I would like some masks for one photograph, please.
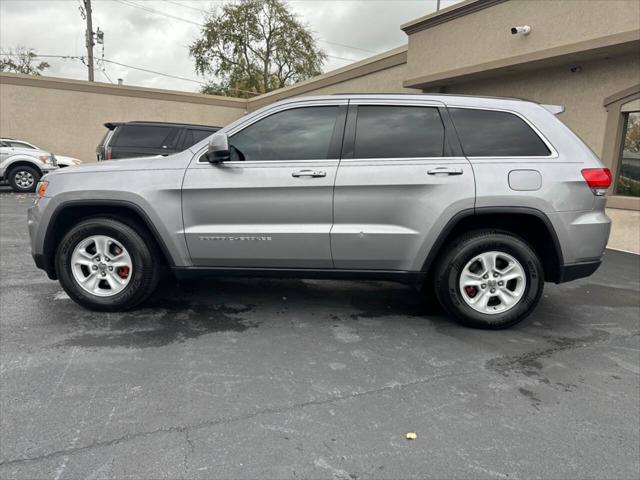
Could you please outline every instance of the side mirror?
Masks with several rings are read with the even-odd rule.
[[[229,161],[230,157],[230,153],[228,141],[228,136],[223,132],[217,132],[210,137],[206,157],[209,162],[213,164]]]

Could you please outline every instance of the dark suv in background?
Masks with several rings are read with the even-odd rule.
[[[220,127],[174,123],[139,121],[130,121],[125,123],[111,122],[103,124],[109,129],[96,149],[97,161],[136,157],[160,155],[167,155],[182,151],[199,142],[219,130]]]

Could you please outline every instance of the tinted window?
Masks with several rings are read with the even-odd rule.
[[[15,142],[11,141],[13,142],[9,142],[10,146],[17,148],[33,149],[36,148],[32,146],[21,142]]]
[[[358,110],[354,154],[355,158],[397,158],[420,157],[439,157],[444,155],[444,146],[445,140],[444,127],[437,109],[428,107],[398,106],[359,106]]]
[[[548,156],[551,152],[542,140],[529,126],[526,122],[516,115],[505,112],[483,110],[451,108],[450,111],[464,151],[467,156]]]
[[[327,159],[337,114],[338,107],[334,106],[327,107],[309,107],[287,110],[273,114],[249,126],[231,137],[230,143],[235,149],[232,160],[300,160]]]
[[[194,145],[216,132],[208,130],[194,130],[188,129],[186,133],[185,142],[184,144],[186,148],[190,147]]]
[[[160,148],[163,146],[170,148],[174,147],[175,139],[179,130],[171,127],[155,126],[150,126],[126,125],[119,128],[118,134],[113,145],[127,147],[137,147]]]

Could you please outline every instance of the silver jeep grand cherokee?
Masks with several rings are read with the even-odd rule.
[[[530,313],[541,297],[544,281],[560,283],[592,274],[600,264],[611,226],[604,212],[606,191],[611,182],[610,174],[584,143],[553,115],[561,109],[520,100],[439,95],[341,95],[291,99],[273,104],[239,119],[190,149],[167,157],[153,157],[83,166],[48,174],[38,186],[39,198],[28,214],[34,262],[53,279],[59,279],[70,298],[92,310],[114,311],[132,308],[153,293],[163,267],[168,267],[178,279],[198,274],[258,276],[269,275],[309,278],[357,278],[393,280],[424,286],[452,316],[472,327],[501,328],[513,325]]]

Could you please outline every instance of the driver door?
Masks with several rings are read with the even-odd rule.
[[[205,151],[200,151],[187,170],[183,185],[183,215],[185,236],[193,265],[204,267],[271,268],[333,268],[330,243],[333,209],[333,188],[338,165],[348,101],[342,98],[328,101],[311,101],[277,106],[251,117],[228,130],[231,160],[213,165],[203,157]]]

